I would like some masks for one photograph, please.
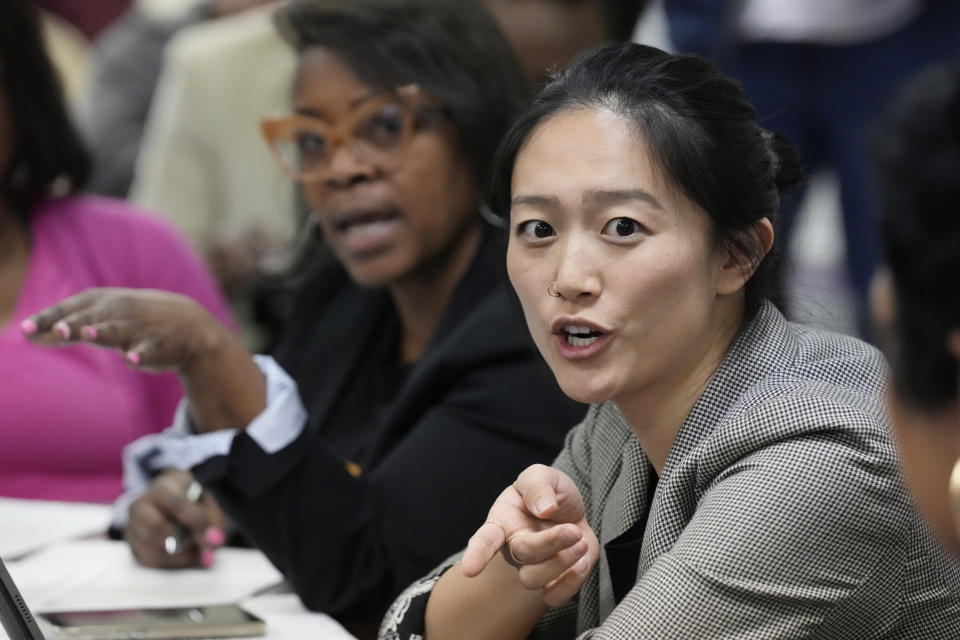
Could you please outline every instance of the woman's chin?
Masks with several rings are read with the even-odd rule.
[[[366,260],[346,259],[340,260],[352,281],[359,286],[367,288],[382,288],[402,278],[407,270],[402,265],[398,265],[395,260],[391,260],[390,255]]]
[[[607,387],[598,385],[589,381],[579,380],[565,380],[558,378],[558,382],[562,390],[567,396],[576,401],[585,404],[600,404],[612,398],[614,394]]]

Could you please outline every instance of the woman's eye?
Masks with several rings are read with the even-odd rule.
[[[521,223],[518,227],[517,233],[526,240],[534,242],[556,235],[555,231],[551,225],[543,221],[536,220],[532,220]]]
[[[325,152],[326,142],[325,138],[318,134],[310,132],[299,132],[296,137],[296,145],[298,154],[304,158],[312,158],[321,155]]]
[[[628,238],[641,232],[643,228],[638,222],[629,218],[621,217],[610,220],[604,227],[602,233],[607,235],[611,235],[618,238]]]
[[[401,108],[395,105],[387,105],[381,109],[362,125],[356,135],[367,143],[379,148],[388,148],[396,144],[403,134],[405,113]]]

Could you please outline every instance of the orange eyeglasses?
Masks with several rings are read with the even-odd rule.
[[[342,121],[334,125],[318,117],[296,114],[267,118],[261,120],[261,130],[282,170],[297,181],[310,182],[324,178],[336,151],[341,145],[349,143],[356,158],[389,170],[396,163],[398,155],[410,142],[417,128],[417,117],[425,108],[440,111],[438,106],[430,102],[417,85],[407,85],[394,90],[377,93],[364,100]]]

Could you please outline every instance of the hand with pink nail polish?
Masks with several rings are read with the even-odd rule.
[[[58,345],[82,343],[121,351],[128,365],[146,371],[175,370],[183,379],[195,426],[200,431],[242,428],[262,411],[266,403],[264,379],[241,340],[200,304],[186,296],[159,290],[112,288],[94,288],[81,292],[24,320],[20,328],[29,341],[41,345]]]
[[[144,566],[170,569],[194,567],[208,568],[213,564],[216,550],[225,544],[230,526],[225,515],[209,492],[202,492],[197,500],[192,500],[188,490],[193,480],[192,475],[185,471],[171,470],[157,476],[143,495],[131,504],[124,536],[138,562]],[[173,538],[178,540],[177,549],[171,549],[169,543]]]
[[[32,316],[21,323],[21,330],[31,340],[39,344],[53,344],[77,341],[124,351],[128,361],[152,370],[181,369],[215,349],[217,345],[232,338],[230,332],[211,314],[192,299],[182,295],[163,291],[113,288],[96,288],[86,290]]]

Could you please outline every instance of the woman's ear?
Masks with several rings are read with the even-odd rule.
[[[768,218],[764,217],[754,223],[746,230],[742,232],[745,241],[739,246],[730,246],[724,249],[720,258],[721,262],[717,292],[722,295],[732,294],[741,289],[755,272],[772,247],[774,240],[774,230],[772,224]],[[747,246],[750,250],[746,251]]]

